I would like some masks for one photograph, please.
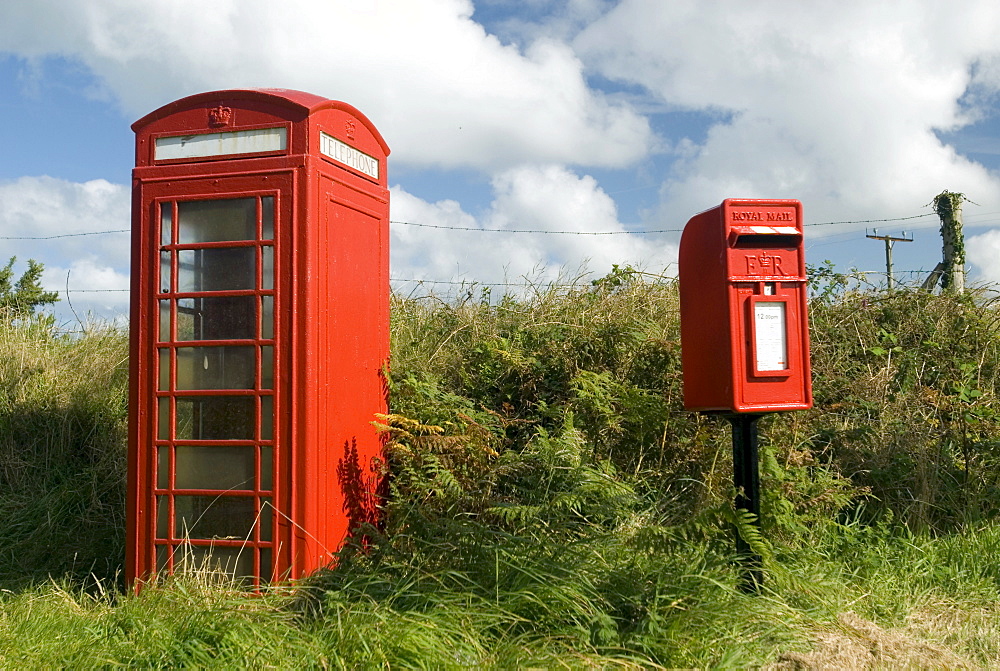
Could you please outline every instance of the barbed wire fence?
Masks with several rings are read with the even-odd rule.
[[[425,278],[389,277],[395,287],[410,286],[409,293],[416,287],[425,287],[435,290],[442,288],[448,293],[457,290],[461,292],[478,289],[546,287],[553,288],[578,288],[589,283],[579,276],[571,282],[549,281],[542,278],[523,278],[518,281],[489,282],[470,279],[449,280]],[[683,228],[667,228],[627,229],[608,231],[592,231],[502,228],[467,226],[456,226],[399,220],[389,220],[391,225],[426,229],[480,233],[520,235],[599,236],[618,236],[625,235],[640,236],[682,233]],[[805,227],[856,226],[904,222],[937,218],[935,211],[906,216],[863,219],[851,219],[804,223]],[[128,234],[132,229],[110,229],[97,231],[74,232],[41,236],[0,236],[0,241],[32,241],[43,242],[61,239]],[[864,287],[874,289],[880,286],[879,278],[886,280],[885,271],[867,271],[852,269],[838,275]],[[1000,212],[975,213],[966,219],[966,227],[980,227],[1000,224]],[[72,294],[112,294],[129,293],[128,288],[69,288],[68,284],[62,291],[68,297]],[[901,285],[919,285],[920,279],[930,273],[931,269],[895,270],[894,276],[906,278]],[[856,230],[821,238],[809,246],[849,242],[853,239],[835,240],[828,239],[855,234]],[[668,280],[677,278],[665,273],[656,276]]]

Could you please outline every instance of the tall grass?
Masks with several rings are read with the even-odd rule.
[[[45,579],[50,575],[85,579],[89,576],[105,580],[114,578],[121,568],[124,533],[125,450],[127,371],[127,335],[111,327],[95,327],[82,339],[56,334],[47,319],[13,323],[0,320],[0,521],[0,582],[6,586]]]
[[[817,647],[827,655],[816,662],[839,660],[839,668],[928,668],[995,667],[1000,661],[1000,635],[996,615],[996,586],[981,572],[988,553],[996,551],[996,529],[951,540],[896,536],[869,530],[853,557],[841,556],[842,548],[817,543],[807,555],[767,566],[769,579],[760,595],[741,593],[728,558],[692,545],[683,551],[628,553],[610,538],[598,546],[560,554],[496,542],[493,576],[486,578],[484,566],[448,570],[399,557],[345,565],[290,594],[281,591],[250,597],[200,576],[183,576],[135,595],[83,591],[76,585],[50,583],[0,596],[0,660],[5,668],[175,667],[296,668],[304,667],[497,668],[745,668],[815,656]],[[843,661],[843,650],[856,645],[859,665]]]
[[[388,434],[391,478],[382,527],[362,529],[366,544],[345,546],[337,565],[297,585],[250,597],[206,574],[181,575],[133,596],[116,584],[122,557],[126,345],[124,334],[108,327],[72,339],[54,334],[43,322],[0,325],[0,659],[5,667],[132,666],[494,668],[613,668],[866,666],[1000,666],[1000,634],[996,620],[1000,575],[991,560],[1000,548],[994,506],[1000,445],[996,383],[1000,360],[994,307],[985,296],[935,296],[912,290],[887,293],[848,290],[831,271],[820,272],[811,308],[816,409],[767,417],[761,424],[765,502],[762,533],[734,510],[727,424],[682,410],[676,286],[621,268],[594,284],[538,287],[526,298],[469,292],[459,299],[393,297],[391,415],[375,418]],[[744,594],[731,538],[735,526],[763,556],[765,581],[760,594]]]

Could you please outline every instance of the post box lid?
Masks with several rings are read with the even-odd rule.
[[[732,225],[729,230],[729,245],[735,245],[741,236],[775,236],[775,239],[783,239],[790,238],[796,241],[802,238],[802,231],[798,228],[794,226],[774,226],[756,225],[746,226]],[[766,241],[766,237],[758,238]]]
[[[769,226],[759,225],[743,226],[735,225],[730,227],[730,231],[742,235],[801,235],[801,231],[796,226]]]

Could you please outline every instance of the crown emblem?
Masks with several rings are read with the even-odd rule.
[[[354,141],[355,137],[355,125],[354,121],[348,120],[345,125],[345,132],[347,139]]]
[[[232,120],[233,112],[231,108],[220,105],[217,107],[209,110],[209,127],[217,127],[226,126],[230,124]]]

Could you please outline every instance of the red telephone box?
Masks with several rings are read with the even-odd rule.
[[[136,158],[133,181],[130,426],[129,431],[127,577],[130,583],[186,566],[210,566],[253,584],[301,577],[330,562],[354,523],[375,520],[382,442],[371,422],[386,409],[389,325],[387,145],[370,121],[350,105],[295,91],[262,89],[209,92],[172,102],[135,122]]]
[[[803,232],[802,207],[798,200],[768,200],[726,199],[720,206],[694,216],[684,228],[679,249],[679,273],[684,401],[688,410],[740,413],[756,413],[810,408],[812,404]]]

